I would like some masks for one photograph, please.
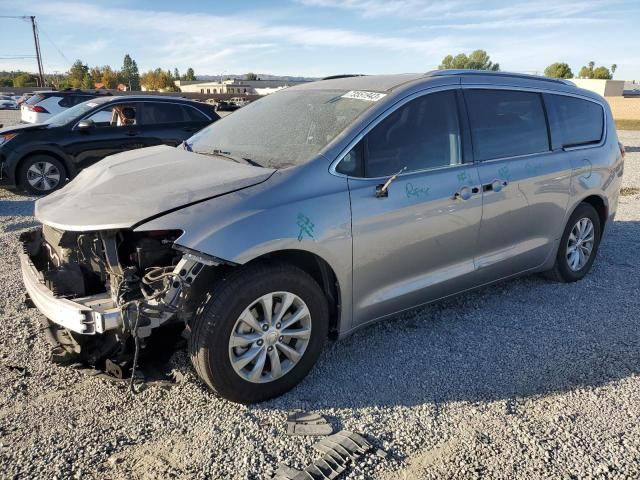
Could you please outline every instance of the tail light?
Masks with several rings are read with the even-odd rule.
[[[30,105],[29,110],[37,113],[50,113],[44,107],[37,105],[33,106],[31,106]]]
[[[622,158],[624,159],[625,155],[626,155],[626,151],[624,145],[620,142],[618,142],[618,144]]]

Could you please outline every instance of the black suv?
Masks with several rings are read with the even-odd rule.
[[[180,98],[148,95],[126,96],[93,98],[64,111],[42,124],[22,125],[0,129],[0,178],[5,178],[9,184],[16,185],[33,194],[46,194],[62,186],[67,178],[72,179],[79,170],[96,162],[109,155],[128,150],[163,144],[176,146],[204,127],[220,119],[212,106]]]

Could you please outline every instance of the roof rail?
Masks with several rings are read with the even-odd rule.
[[[356,77],[367,76],[363,74],[340,74],[338,75],[334,75],[325,77],[320,80],[329,80],[347,78]]]
[[[433,70],[426,73],[425,76],[431,77],[463,75],[467,76],[480,75],[488,75],[507,78],[517,78],[550,82],[564,85],[575,86],[572,82],[562,79],[546,77],[535,75],[496,71],[465,69],[446,69],[444,70]]]

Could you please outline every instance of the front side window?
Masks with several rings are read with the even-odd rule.
[[[550,119],[551,132],[556,146],[568,147],[600,143],[603,135],[604,117],[602,106],[594,102],[573,97],[561,95],[550,94],[544,98],[548,99],[547,106],[551,112]]]
[[[91,115],[91,116],[87,119],[93,121],[96,127],[120,127],[138,125],[138,109],[136,104],[116,104],[104,108]]]
[[[545,152],[550,150],[546,119],[541,97],[539,93],[504,90],[479,90],[465,90],[465,97],[467,105],[470,123],[474,154],[475,158],[479,161]]]
[[[444,91],[423,96],[408,103],[392,113],[367,134],[363,141],[364,175],[371,178],[389,176],[406,167],[406,172],[438,168],[461,163],[461,141],[456,96],[455,91]],[[351,165],[353,159],[349,156],[349,160],[344,167],[356,171]]]

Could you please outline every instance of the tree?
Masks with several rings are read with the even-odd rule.
[[[129,54],[126,54],[123,61],[123,66],[120,72],[122,82],[126,84],[129,90],[140,90],[140,77],[137,65],[135,61],[131,58]]]
[[[110,66],[106,65],[102,68],[101,84],[102,82],[105,88],[109,89],[113,89],[117,88],[118,82],[118,75]]]
[[[256,73],[250,72],[245,75],[245,80],[252,81],[258,80],[258,77]]]
[[[32,74],[22,73],[13,78],[12,87],[28,87],[37,86],[36,78]]]
[[[173,76],[175,80],[179,80],[180,78],[180,76],[178,68],[174,68],[174,72]]]
[[[591,78],[596,79],[602,79],[607,80],[612,78],[612,75],[608,68],[604,67],[605,66],[601,66],[594,69],[593,73]]]
[[[88,90],[91,89],[95,88],[95,83],[90,75],[91,74],[86,74],[83,79],[81,87]]]
[[[103,73],[101,68],[97,66],[90,68],[89,73],[91,79],[94,84],[97,83],[102,82],[102,79]]]
[[[557,62],[548,66],[544,71],[544,75],[548,77],[555,78],[559,78],[568,79],[573,78],[573,74],[568,64],[564,63]]]
[[[141,83],[147,90],[154,91],[158,91],[162,90],[167,91],[178,91],[178,89],[175,85],[170,73],[166,72],[159,68],[149,71],[142,75],[141,79]]]
[[[82,63],[82,61],[78,59],[73,64],[68,73],[68,80],[72,87],[76,88],[80,88],[84,79],[85,75],[89,74],[89,69],[87,65]]]
[[[446,55],[437,69],[472,69],[479,70],[500,71],[499,63],[492,63],[489,56],[486,51],[479,49],[474,51],[468,56],[462,52],[454,57],[451,55]]]
[[[196,77],[193,68],[189,67],[187,70],[185,77],[184,75],[184,80],[189,81],[195,81],[196,79]]]
[[[611,79],[613,75],[606,67],[602,66],[595,68],[595,62],[592,61],[588,63],[588,66],[583,66],[580,71],[578,76],[579,78],[594,79]]]
[[[610,69],[611,71],[611,78],[613,78],[613,74],[614,76],[616,69],[617,71],[617,64],[612,64]]]

